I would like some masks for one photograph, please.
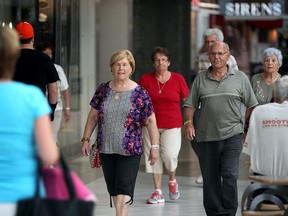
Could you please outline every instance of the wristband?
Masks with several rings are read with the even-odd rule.
[[[70,110],[70,107],[66,107],[68,108],[65,108],[65,110]]]
[[[191,120],[187,120],[182,124],[185,126],[189,123],[193,122]]]
[[[159,149],[159,145],[157,144],[153,144],[152,143],[151,148],[158,149]]]

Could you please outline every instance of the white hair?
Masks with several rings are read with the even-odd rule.
[[[207,29],[204,34],[204,38],[205,37],[212,35],[216,35],[217,41],[224,41],[224,36],[221,30],[217,28],[209,28],[211,29]]]
[[[271,55],[276,55],[279,63],[281,67],[283,58],[281,51],[275,48],[268,48],[264,50],[263,53],[262,59],[262,63],[264,63],[266,57],[273,56]]]
[[[274,96],[276,102],[276,100],[281,101],[285,101],[283,100],[287,99],[288,93],[288,76],[286,75],[283,76],[278,78],[275,83]]]

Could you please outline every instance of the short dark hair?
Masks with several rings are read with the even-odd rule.
[[[25,39],[20,39],[20,43],[21,45],[24,44],[30,44],[33,38],[33,37]]]
[[[169,49],[167,49],[163,47],[157,46],[156,48],[155,46],[151,55],[151,59],[153,63],[155,60],[155,58],[154,60],[156,54],[159,53],[164,55],[167,56],[168,59],[167,59],[170,63],[171,56],[168,50]]]
[[[54,45],[53,47],[52,43],[48,42],[39,42],[41,43],[37,44],[36,49],[42,52],[43,51],[47,49],[47,48],[51,49],[52,53],[54,53]]]

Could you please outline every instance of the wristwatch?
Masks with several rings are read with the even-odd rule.
[[[90,139],[91,138],[86,137],[83,137],[81,140],[81,142],[88,141],[89,143]]]

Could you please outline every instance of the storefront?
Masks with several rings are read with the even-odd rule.
[[[286,17],[287,11],[285,1],[281,1],[265,0],[261,1],[235,0],[219,0],[217,6],[217,13],[214,12],[209,14],[209,27],[216,27],[222,29],[225,37],[225,41],[229,44],[232,53],[236,59],[240,69],[249,75],[252,75],[261,71],[261,59],[263,50],[269,47],[279,48],[282,52],[284,58],[288,58],[287,52],[288,46],[287,18]],[[285,61],[283,61],[283,65],[280,69],[280,73],[284,74],[287,69],[287,65],[285,65]]]
[[[55,63],[59,64],[63,67],[68,79],[71,98],[71,109],[72,115],[70,121],[63,124],[58,137],[61,148],[64,154],[70,156],[80,155],[81,140],[87,116],[91,107],[89,103],[98,85],[105,81],[111,80],[112,75],[110,71],[109,60],[112,52],[118,49],[131,49],[132,21],[132,5],[133,1],[121,0],[33,0],[0,0],[0,25],[9,25],[12,29],[20,21],[28,21],[35,27],[35,42],[48,41],[52,42],[55,47]],[[91,140],[95,140],[96,132],[91,136]]]
[[[261,62],[263,50],[269,47],[273,47],[281,49],[284,56],[287,52],[282,40],[280,38],[285,30],[285,1],[248,1],[244,2],[229,1],[231,2],[224,1],[220,1],[220,11],[225,17],[226,38],[238,63],[240,68],[248,74],[252,75],[261,71]],[[284,73],[286,65],[283,65],[280,72]]]
[[[68,79],[71,98],[71,105],[72,117],[70,122],[64,125],[59,137],[59,142],[64,145],[63,148],[69,147],[77,140],[77,145],[79,145],[80,134],[79,125],[81,91],[80,66],[80,58],[79,7],[79,0],[0,0],[0,24],[3,26],[7,26],[14,28],[19,21],[27,21],[33,25],[35,34],[35,47],[39,42],[50,41],[55,47],[54,62],[62,66]],[[77,152],[79,152],[79,146],[77,146]]]

